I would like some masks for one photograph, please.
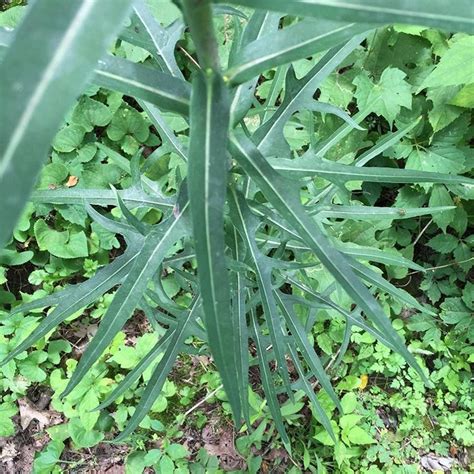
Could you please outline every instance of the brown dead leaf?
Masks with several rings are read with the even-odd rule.
[[[76,186],[79,180],[79,178],[75,176],[71,175],[72,176],[69,176],[68,180],[65,185],[67,186],[65,187],[72,187]]]
[[[234,443],[234,433],[232,428],[222,427],[218,427],[211,423],[204,427],[202,434],[202,438],[205,443],[204,447],[210,456],[214,455],[219,458],[221,468],[226,471],[230,471],[242,469],[245,467],[245,462],[236,450]]]
[[[9,442],[4,446],[0,454],[0,461],[5,462],[13,461],[13,460],[18,454],[18,452],[14,443],[13,442]]]
[[[27,429],[31,422],[31,421],[36,420],[39,426],[39,430],[41,431],[45,428],[53,424],[56,424],[61,421],[61,419],[56,412],[52,411],[44,410],[39,410],[33,405],[25,398],[18,400],[20,415],[20,424],[23,431]]]

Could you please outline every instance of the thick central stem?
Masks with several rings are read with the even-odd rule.
[[[210,0],[182,0],[182,6],[185,18],[190,29],[193,40],[195,44],[198,57],[201,66],[204,70],[211,69],[216,72],[220,72],[220,66],[217,43],[214,32],[213,21],[213,13]]]

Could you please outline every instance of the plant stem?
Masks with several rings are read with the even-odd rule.
[[[210,0],[182,0],[182,6],[185,18],[188,24],[194,42],[201,67],[205,70],[211,69],[216,72],[220,72],[220,66],[217,43],[214,32],[213,21],[213,13]]]

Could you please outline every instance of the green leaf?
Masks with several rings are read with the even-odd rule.
[[[474,180],[467,177],[424,171],[417,171],[413,169],[384,168],[380,167],[365,167],[344,165],[327,160],[318,158],[311,149],[300,158],[292,159],[269,159],[269,162],[275,170],[297,178],[306,177],[321,177],[337,183],[351,181],[351,180],[358,181],[388,183],[429,183],[474,184]]]
[[[94,84],[145,100],[165,109],[187,115],[189,108],[190,87],[188,83],[181,79],[171,77],[170,75],[144,66],[138,65],[124,59],[109,56],[99,61],[99,66],[95,71],[95,75],[92,80]]]
[[[424,81],[419,90],[419,91],[427,87],[444,87],[454,85],[460,85],[474,83],[474,68],[466,66],[474,63],[474,36],[466,36],[455,41],[442,57],[436,67]]]
[[[330,245],[312,218],[307,215],[301,203],[298,191],[269,165],[252,142],[241,134],[238,139],[234,136],[231,141],[231,149],[235,158],[246,172],[259,187],[265,196],[281,214],[286,221],[292,226],[305,242],[315,253],[322,263],[331,273],[336,281],[384,334],[386,338],[415,370],[424,378],[425,377],[414,357],[406,348],[399,336],[393,329],[389,320],[368,290],[354,274],[349,265],[347,259]]]
[[[66,396],[70,393],[100,356],[133,313],[144,293],[150,280],[159,268],[171,247],[181,238],[187,234],[188,230],[184,222],[186,218],[188,206],[186,202],[177,217],[170,217],[167,221],[151,231],[145,239],[143,245],[128,274],[118,291],[104,316],[96,334],[82,356],[62,396]]]
[[[127,438],[139,424],[150,410],[159,395],[160,394],[167,377],[173,366],[185,340],[188,335],[187,331],[189,326],[195,318],[200,308],[200,300],[198,297],[193,303],[185,318],[179,320],[176,329],[173,333],[165,353],[155,369],[140,400],[140,401],[125,429],[114,441],[119,442]]]
[[[0,249],[0,265],[13,266],[20,266],[24,264],[32,259],[35,254],[31,251],[18,252],[14,250],[4,249]]]
[[[60,186],[67,178],[69,174],[68,170],[66,166],[59,162],[60,163],[49,163],[42,169],[41,174],[39,179],[38,188],[47,188]]]
[[[412,151],[409,156],[406,163],[406,169],[426,171],[435,173],[439,173],[439,177],[443,172],[445,177],[447,173],[453,175],[461,173],[464,169],[465,157],[462,151],[453,146],[437,145],[435,144],[429,148],[418,148]],[[444,181],[432,181],[442,183]],[[450,183],[448,179],[445,183]]]
[[[261,301],[265,318],[269,331],[277,368],[283,380],[289,396],[292,396],[291,386],[285,357],[285,346],[283,342],[284,333],[281,328],[281,319],[278,313],[277,307],[272,288],[272,268],[267,258],[258,250],[255,240],[255,236],[259,223],[258,219],[251,213],[242,195],[232,189],[230,195],[230,215],[233,223],[237,228],[247,248],[257,279],[257,283],[260,291]]]
[[[59,232],[49,228],[45,221],[39,218],[35,223],[34,227],[34,231],[40,250],[46,250],[53,255],[60,258],[70,259],[74,258],[87,257],[89,253],[88,250],[86,234],[83,231],[75,233],[76,232],[67,231]]]
[[[358,426],[353,426],[347,434],[348,439],[352,444],[359,445],[364,445],[373,444],[377,442],[374,438],[367,433],[364,429]]]
[[[190,455],[189,454],[188,448],[187,450],[185,446],[175,443],[171,443],[166,450],[167,453],[174,461],[185,458]]]
[[[78,405],[79,418],[84,428],[89,431],[93,430],[94,427],[98,419],[100,414],[97,412],[92,411],[97,405],[99,401],[98,399],[97,392],[92,388],[86,392]]]
[[[111,140],[116,141],[122,140],[127,135],[132,135],[140,142],[145,142],[149,136],[149,127],[147,122],[141,114],[136,109],[129,107],[119,109],[113,117],[110,124],[107,128],[107,135]]]
[[[371,28],[370,26],[363,24],[359,25],[329,21],[304,20],[296,24],[266,35],[252,42],[239,51],[233,65],[224,75],[233,84],[238,84],[249,80],[267,70],[277,66],[310,56],[338,45]]]
[[[439,234],[428,241],[427,245],[436,251],[445,254],[450,253],[456,249],[460,243],[458,238],[450,234]]]
[[[129,272],[137,256],[137,250],[128,249],[125,254],[117,258],[110,264],[99,271],[96,275],[80,285],[72,285],[68,287],[60,292],[32,302],[16,307],[12,313],[25,312],[35,309],[44,307],[58,305],[55,309],[42,319],[41,322],[35,330],[12,351],[8,355],[1,363],[2,366],[7,363],[55,328],[71,315],[95,301],[103,294],[118,284]]]
[[[60,458],[65,446],[61,440],[52,440],[47,444],[46,448],[36,455],[33,465],[33,469],[35,473],[40,474],[49,474],[52,472],[56,465],[60,463]]]
[[[450,104],[455,106],[467,108],[474,108],[474,83],[466,85],[462,88],[450,102]]]
[[[92,447],[100,442],[104,437],[104,433],[99,431],[86,429],[83,425],[79,418],[73,418],[68,424],[68,428],[69,434],[75,446],[80,449],[83,448],[88,448]]]
[[[309,109],[313,100],[313,96],[316,90],[332,71],[363,41],[365,35],[358,35],[353,38],[341,46],[330,50],[323,57],[302,79],[297,81],[293,67],[289,69],[286,77],[285,96],[283,101],[271,118],[262,124],[253,135],[253,139],[262,153],[267,156],[283,156],[288,155],[290,151],[289,147],[284,138],[283,133],[285,124],[296,111],[304,109]]]
[[[184,26],[179,25],[174,30],[175,34],[170,34],[170,29],[163,28],[153,16],[150,9],[144,0],[137,0],[134,5],[134,11],[139,23],[145,31],[148,39],[152,42],[151,52],[154,55],[163,71],[179,78],[183,77],[175,59],[174,52],[175,46],[181,35]]]
[[[91,204],[105,207],[117,205],[117,200],[115,192],[111,190],[99,189],[89,189],[72,188],[68,189],[61,189],[37,191],[33,192],[31,199],[33,202],[40,203],[78,205],[82,205],[86,202]],[[138,207],[145,207],[169,210],[174,207],[174,202],[168,198],[162,198],[158,195],[151,195],[137,188],[128,188],[128,189],[117,191],[124,203],[131,209]]]
[[[434,186],[429,200],[429,205],[432,206],[445,206],[443,205],[452,206],[454,203],[450,194],[444,185],[439,184]],[[455,211],[448,211],[438,215],[433,216],[433,221],[445,232],[448,225],[454,220],[455,216]]]
[[[11,417],[15,415],[18,411],[16,407],[10,402],[3,402],[0,406],[0,437],[7,437],[13,435],[15,432],[15,428]]]
[[[266,402],[269,408],[271,415],[284,444],[287,449],[291,452],[289,439],[283,424],[283,420],[278,401],[273,378],[268,365],[267,354],[255,313],[252,311],[251,321],[252,333],[257,350],[258,358],[262,383],[264,390]]]
[[[212,71],[205,75],[199,72],[194,79],[191,112],[191,138],[189,152],[188,184],[199,278],[204,311],[204,316],[211,351],[221,375],[226,393],[231,404],[236,423],[240,423],[241,409],[238,383],[234,373],[236,364],[234,348],[237,342],[232,321],[230,303],[230,287],[225,259],[224,214],[228,171],[227,148],[230,103],[227,90],[220,76]]]
[[[429,121],[435,133],[447,126],[459,117],[464,111],[463,109],[454,105],[451,105],[452,100],[459,88],[458,86],[450,86],[446,87],[429,88],[426,95],[433,105],[432,109],[428,113]]]
[[[82,127],[88,132],[92,131],[95,126],[103,127],[109,124],[109,123],[112,118],[112,111],[106,105],[87,96],[82,96],[75,108],[71,118],[72,122]]]
[[[43,351],[35,351],[29,354],[27,360],[19,361],[18,364],[20,373],[28,380],[32,382],[43,382],[47,377],[46,372],[40,368],[40,364],[44,362],[47,358],[47,354]]]
[[[143,373],[158,357],[166,348],[170,341],[175,330],[175,328],[171,328],[166,333],[153,347],[126,376],[99,406],[95,407],[95,410],[101,410],[107,407],[128,390],[133,384]]]
[[[465,31],[469,33],[474,33],[474,20],[472,16],[472,3],[468,0],[457,0],[455,9],[443,0],[419,0],[407,2],[406,0],[394,0],[389,3],[383,0],[259,0],[214,0],[219,3],[233,3],[255,8],[264,8],[299,16],[314,16],[318,18],[328,18],[334,20],[340,20],[362,22],[375,22],[383,24],[398,23],[407,23],[417,25],[422,25],[445,29],[449,31]]]
[[[12,29],[16,27],[20,22],[23,18],[25,13],[26,13],[26,9],[22,6],[15,6],[8,8],[8,10],[2,12],[0,16],[0,27],[3,27]]]
[[[38,2],[31,5],[0,65],[1,86],[0,91],[1,112],[0,121],[3,125],[0,131],[0,197],[3,204],[0,210],[0,247],[4,245],[18,218],[29,195],[54,135],[64,116],[91,74],[94,65],[105,51],[127,14],[130,0],[89,0],[81,2],[64,2],[60,0],[53,0],[46,2]],[[41,49],[31,47],[31,31],[35,31],[35,43],[44,45]],[[48,20],[56,18],[54,22]]]
[[[341,417],[339,423],[343,431],[348,431],[354,426],[362,419],[362,415],[352,414],[348,414],[350,415],[345,415]]]
[[[401,70],[394,68],[386,68],[382,74],[378,83],[374,84],[366,73],[361,73],[354,79],[353,84],[357,87],[355,95],[359,109],[364,109],[369,108],[374,112],[386,118],[391,126],[399,113],[402,106],[411,110],[412,102],[411,87],[405,80],[406,74]]]
[[[54,139],[53,143],[53,147],[57,152],[67,153],[79,148],[84,138],[86,131],[82,126],[74,124],[65,127],[57,133]]]
[[[357,398],[354,392],[350,392],[346,394],[345,394],[341,401],[342,406],[344,414],[346,415],[351,413],[354,412],[357,406],[358,402],[357,403]]]

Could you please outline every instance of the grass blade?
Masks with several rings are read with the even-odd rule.
[[[294,159],[286,159],[282,158],[274,159],[269,159],[269,162],[277,172],[282,172],[295,178],[312,177],[320,177],[338,183],[345,182],[353,180],[358,181],[388,183],[433,183],[456,184],[467,184],[474,185],[474,179],[466,177],[439,173],[418,171],[419,170],[404,169],[381,167],[365,167],[345,165],[320,158],[318,158],[311,150],[300,158]]]
[[[366,221],[371,220],[389,219],[394,220],[407,219],[426,215],[430,215],[454,209],[454,206],[442,206],[426,208],[409,208],[405,209],[401,208],[377,207],[367,206],[352,206],[334,205],[332,206],[323,206],[314,211],[316,216],[322,218],[340,218]]]
[[[242,35],[241,48],[254,41],[266,35],[278,30],[279,21],[281,15],[272,12],[257,10],[251,17]],[[258,82],[258,77],[254,77],[248,81],[238,86],[235,90],[231,106],[231,123],[234,125],[238,124],[246,115],[253,103],[255,90]]]
[[[342,413],[342,407],[329,379],[319,358],[308,340],[306,332],[296,316],[288,305],[283,300],[278,291],[275,291],[275,296],[290,331],[307,363],[311,369],[314,376],[319,382],[321,386],[327,393],[334,402],[340,413]]]
[[[0,199],[2,203],[0,210],[0,247],[4,246],[29,196],[39,171],[46,157],[51,142],[64,116],[93,71],[93,67],[109,45],[129,11],[130,0],[91,0],[75,1],[49,0],[32,4],[25,18],[13,37],[13,41],[0,65],[0,101],[2,105],[0,111]],[[35,32],[34,40],[37,47],[31,47],[31,31]]]
[[[188,185],[191,204],[191,211],[200,285],[204,311],[204,317],[209,339],[210,348],[222,378],[224,387],[230,402],[236,423],[239,424],[241,411],[238,381],[235,376],[236,359],[234,351],[229,351],[229,347],[235,347],[236,337],[232,320],[230,301],[230,286],[225,258],[224,212],[228,172],[227,149],[230,103],[227,90],[221,78],[217,73],[211,71],[207,73],[198,73],[194,79],[191,112],[191,137],[189,151]]]
[[[187,228],[185,224],[187,205],[176,218],[172,217],[167,221],[153,230],[145,239],[143,246],[127,277],[117,292],[112,302],[104,316],[96,334],[88,346],[80,360],[62,396],[66,396],[70,393],[100,356],[132,314],[146,290],[148,283],[162,263],[171,246],[187,234]]]
[[[164,109],[181,114],[186,115],[189,113],[190,94],[190,85],[182,79],[173,77],[166,73],[119,58],[108,56],[99,61],[95,70],[95,74],[91,80],[96,85],[121,92],[127,95],[141,99],[154,104]]]
[[[163,142],[167,143],[176,154],[181,157],[184,161],[188,161],[188,150],[180,141],[176,136],[173,131],[164,120],[159,109],[155,105],[139,100],[139,104],[143,109],[159,133]]]
[[[78,205],[82,205],[86,202],[95,205],[104,207],[117,205],[117,199],[114,190],[98,189],[90,189],[71,188],[67,189],[43,190],[34,191],[31,197],[31,201],[38,203]],[[174,203],[171,199],[149,194],[136,188],[130,188],[123,190],[118,190],[117,192],[125,204],[130,208],[143,207],[155,208],[163,210],[168,210],[174,208]]]
[[[151,378],[148,383],[139,403],[126,427],[114,441],[119,442],[127,438],[139,424],[151,408],[156,399],[160,393],[168,375],[172,368],[187,336],[190,323],[194,321],[200,308],[200,299],[197,298],[185,317],[179,321],[177,326],[173,333],[165,353],[155,369]]]
[[[130,251],[119,257],[102,269],[95,275],[85,282],[77,285],[71,285],[61,292],[57,294],[59,301],[54,301],[49,297],[33,302],[22,307],[16,308],[15,312],[21,312],[31,309],[58,303],[57,307],[43,319],[35,330],[11,352],[1,363],[2,365],[8,362],[35,343],[49,332],[54,329],[66,319],[76,312],[94,302],[102,295],[118,284],[130,271],[138,255],[138,249],[134,252]]]
[[[314,408],[315,414],[319,417],[319,421],[329,434],[335,443],[337,443],[335,435],[332,426],[328,417],[326,413],[323,409],[316,396],[312,387],[308,381],[303,369],[297,353],[296,349],[290,344],[289,348],[292,360],[298,373],[303,387],[303,391],[305,392],[312,404]]]
[[[265,122],[258,128],[253,137],[254,142],[265,156],[284,156],[289,154],[290,150],[283,134],[284,126],[295,112],[301,109],[307,108],[309,103],[313,102],[313,96],[316,90],[329,75],[364,39],[366,35],[357,35],[346,43],[327,52],[315,66],[301,79],[297,80],[293,67],[290,68],[286,76],[285,97],[281,104],[271,118]]]
[[[167,331],[154,346],[112,391],[102,403],[95,408],[95,410],[101,410],[111,405],[114,401],[125,393],[139,378],[143,373],[157,358],[166,348],[172,337],[172,336],[176,329],[175,327],[174,327],[167,330]]]
[[[389,3],[385,0],[254,0],[215,0],[219,3],[233,3],[249,7],[267,9],[287,13],[298,16],[311,16],[339,20],[363,22],[375,22],[380,24],[403,23],[439,28],[454,32],[459,31],[464,31],[468,33],[474,33],[474,21],[472,11],[472,2],[468,0],[458,0],[454,6],[444,0],[393,0]]]
[[[336,281],[384,334],[386,338],[398,352],[421,376],[426,382],[426,377],[413,356],[407,349],[399,336],[393,328],[390,321],[384,313],[379,305],[358,277],[356,277],[345,257],[329,244],[312,218],[307,215],[299,200],[299,194],[291,182],[284,180],[268,163],[255,146],[247,137],[240,135],[238,139],[234,136],[231,142],[233,154],[235,158],[246,172],[258,185],[265,196],[280,213],[285,220],[292,226],[333,276]]]
[[[243,83],[271,68],[313,55],[318,52],[324,51],[344,42],[365,31],[371,29],[370,25],[324,21],[304,20],[296,24],[265,36],[252,42],[246,46],[238,54],[234,65],[226,72],[225,77],[233,84]]]
[[[185,26],[181,23],[180,28],[176,28],[176,34],[170,35],[168,30],[162,27],[152,14],[148,6],[144,0],[136,0],[134,4],[134,12],[139,22],[146,32],[146,34],[153,44],[152,53],[160,66],[164,72],[178,78],[184,78],[176,62],[174,52],[175,46]]]
[[[278,371],[282,378],[286,387],[289,397],[293,395],[290,387],[290,383],[287,366],[285,358],[285,346],[283,342],[284,335],[281,329],[281,322],[276,303],[274,298],[272,286],[272,268],[267,258],[261,254],[256,245],[255,240],[255,236],[259,223],[258,219],[251,213],[242,195],[238,194],[236,190],[232,189],[230,195],[229,206],[230,204],[230,215],[233,223],[237,228],[245,244],[253,264],[253,268],[256,274],[258,286],[260,291],[262,307],[269,331]]]
[[[233,272],[233,278],[231,282],[233,295],[232,304],[233,318],[236,337],[236,361],[237,375],[240,386],[239,392],[241,399],[243,418],[248,427],[251,426],[250,418],[248,394],[249,380],[249,339],[246,312],[245,289],[245,279],[240,271]],[[234,227],[233,231],[234,243],[233,249],[234,257],[237,262],[241,262],[243,258],[243,252],[242,245],[239,241],[237,230]]]
[[[267,354],[258,323],[253,310],[252,311],[251,319],[252,335],[257,348],[258,358],[258,363],[260,368],[262,384],[263,385],[266,401],[272,418],[287,450],[291,452],[290,442],[284,426],[283,420],[278,401],[274,383],[272,375],[268,365]]]

